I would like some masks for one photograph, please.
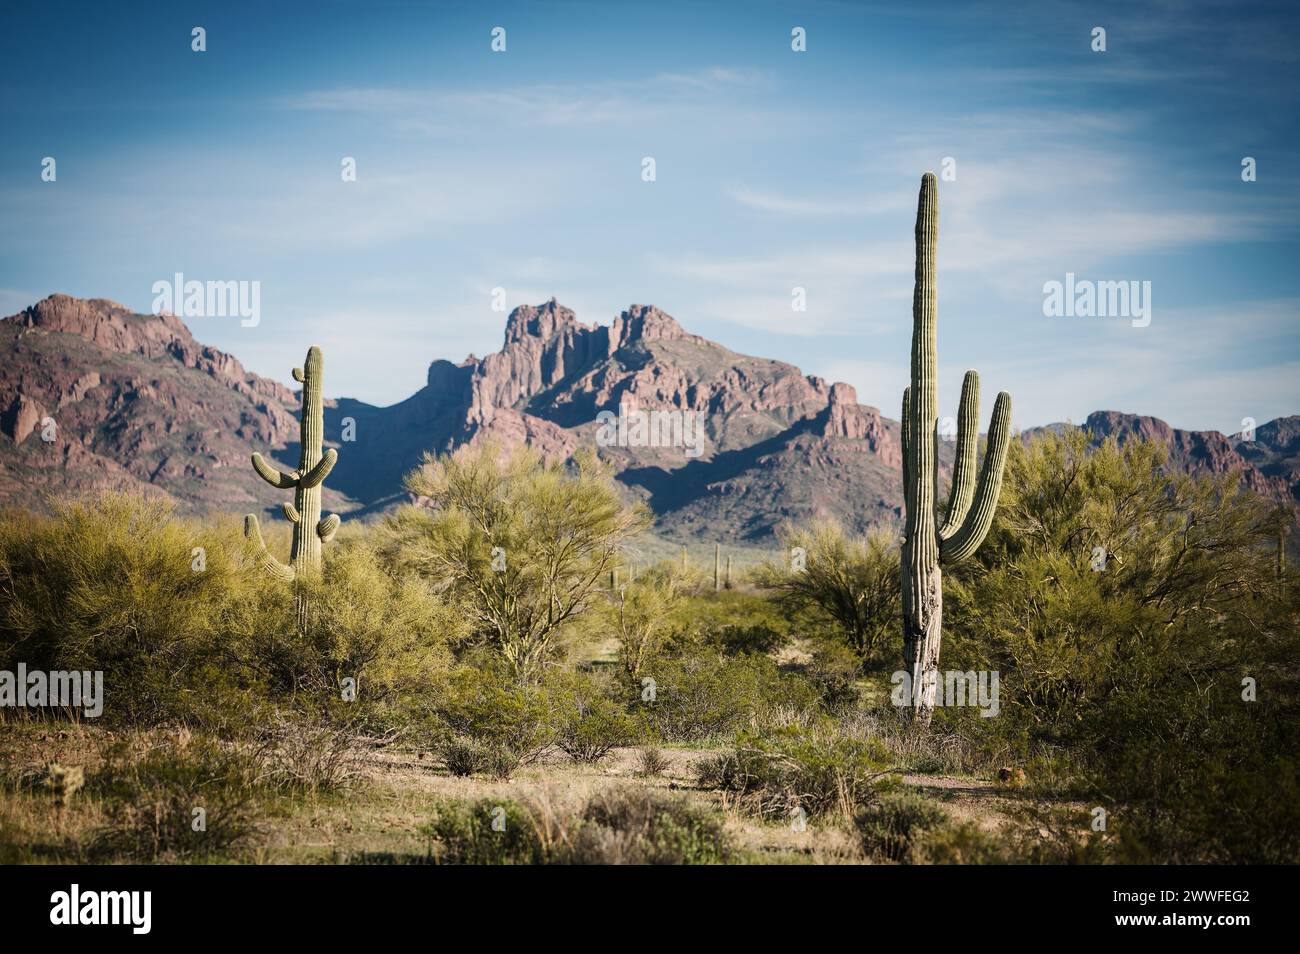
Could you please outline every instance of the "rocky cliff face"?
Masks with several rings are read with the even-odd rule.
[[[270,501],[271,496],[248,467],[248,455],[258,445],[283,448],[297,438],[296,395],[285,386],[247,372],[234,357],[198,343],[178,317],[138,315],[113,302],[54,295],[0,322],[0,462],[0,502],[39,505],[41,494],[112,487],[172,498],[187,508],[244,507]]]
[[[431,362],[425,387],[400,404],[382,408],[346,398],[327,402],[326,442],[336,447],[353,435],[358,452],[343,452],[327,489],[327,507],[373,513],[406,498],[400,480],[428,450],[443,452],[483,439],[531,445],[562,459],[586,445],[608,459],[628,493],[650,503],[662,534],[679,539],[763,542],[780,522],[828,513],[857,528],[896,521],[901,512],[899,425],[859,402],[852,386],[808,376],[784,362],[741,355],[684,330],[674,318],[652,306],[632,305],[605,326],[581,324],[572,311],[553,301],[516,308],[507,319],[502,349],[483,358]],[[252,450],[271,451],[290,470],[296,461],[297,395],[283,385],[248,373],[233,356],[198,343],[178,318],[137,315],[112,302],[56,295],[0,322],[0,502],[39,506],[39,492],[119,487],[168,496],[190,510],[242,510],[276,505],[278,496],[253,475],[247,459]],[[1098,411],[1084,423],[1099,437],[1155,437],[1171,446],[1171,465],[1194,472],[1239,469],[1250,487],[1275,496],[1300,499],[1300,417],[1260,425],[1252,442],[1211,432],[1180,431],[1154,418]],[[628,424],[639,417],[650,431],[606,441],[599,415],[621,411]],[[951,448],[942,445],[941,466],[949,463]]]
[[[1282,496],[1290,493],[1291,485],[1283,475],[1266,473],[1252,462],[1251,457],[1262,463],[1274,456],[1269,450],[1273,436],[1287,427],[1285,422],[1300,420],[1296,418],[1279,419],[1257,430],[1254,441],[1244,439],[1242,435],[1226,436],[1216,431],[1199,432],[1176,429],[1156,418],[1110,411],[1100,411],[1090,414],[1083,425],[1101,439],[1113,436],[1121,443],[1133,439],[1153,439],[1169,446],[1169,463],[1171,467],[1191,473],[1222,474],[1233,470],[1241,473],[1244,483],[1253,490],[1264,495]],[[1256,442],[1260,445],[1253,449],[1248,445]]]

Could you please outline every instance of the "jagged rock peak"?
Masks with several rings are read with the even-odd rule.
[[[1085,421],[1083,427],[1099,437],[1136,435],[1141,438],[1156,439],[1167,443],[1174,437],[1174,429],[1163,420],[1149,416],[1132,414],[1116,411],[1100,410],[1091,413]]]
[[[506,323],[505,336],[506,345],[529,338],[549,339],[566,328],[586,328],[577,322],[575,313],[569,308],[560,305],[553,296],[549,301],[539,306],[523,305],[516,307],[510,314]]]
[[[107,351],[122,354],[136,354],[152,359],[169,356],[187,367],[195,368],[223,381],[236,390],[274,400],[288,407],[297,406],[295,393],[282,384],[247,372],[238,360],[214,347],[200,344],[180,317],[166,313],[156,315],[135,313],[125,306],[107,299],[82,299],[57,292],[2,321],[31,332],[76,335]]]
[[[676,320],[666,313],[654,306],[633,304],[612,321],[612,337],[619,347],[641,341],[682,339],[692,337],[685,332]]]
[[[141,354],[152,358],[176,349],[197,350],[198,346],[185,324],[173,315],[140,316],[121,304],[105,299],[82,299],[56,293],[3,320],[30,329],[76,335],[114,352]]]

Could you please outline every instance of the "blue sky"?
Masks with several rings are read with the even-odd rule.
[[[939,306],[941,406],[953,414],[964,368],[982,371],[986,420],[994,390],[1012,391],[1018,427],[1074,419],[1100,408],[1155,414],[1178,426],[1236,431],[1242,419],[1300,413],[1300,10],[1295,4],[421,3],[63,3],[7,4],[0,16],[0,313],[9,314],[56,290],[150,310],[153,283],[182,271],[188,279],[260,281],[263,319],[254,329],[222,317],[190,320],[197,338],[236,354],[252,370],[285,381],[310,341],[326,349],[328,393],[391,404],[421,387],[429,361],[497,350],[505,316],[492,310],[491,289],[502,286],[509,306],[557,297],[587,322],[605,322],[632,302],[659,305],[692,330],[744,353],[780,358],[857,388],[859,397],[894,418],[907,374],[915,197],[920,174],[955,158],[956,180],[940,182]],[[1082,279],[1151,281],[1152,323],[1044,317],[1043,284],[1072,272]],[[207,53],[190,50],[191,27],[207,29]],[[40,181],[42,157],[57,158],[57,182]],[[1258,181],[1241,182],[1242,157],[1257,159]],[[1107,52],[1090,50],[1092,27],[1106,27]],[[341,181],[342,157],[356,157],[357,182]],[[806,28],[807,52],[790,50],[794,26]],[[807,312],[791,311],[793,287],[806,288]],[[642,182],[642,157],[655,157],[657,181]],[[494,26],[506,28],[506,52],[490,50]]]

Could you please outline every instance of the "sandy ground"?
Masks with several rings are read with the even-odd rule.
[[[617,749],[597,766],[575,765],[559,753],[547,756],[504,780],[450,776],[435,757],[395,751],[370,752],[360,772],[365,783],[352,794],[323,799],[286,819],[261,854],[264,861],[365,861],[416,860],[425,856],[429,845],[417,829],[430,818],[432,805],[440,797],[471,799],[533,799],[562,809],[580,804],[594,792],[630,785],[650,787],[722,809],[728,829],[752,862],[845,863],[859,860],[844,826],[810,821],[802,831],[783,821],[765,822],[735,810],[721,793],[697,789],[694,780],[694,764],[716,752],[698,749],[663,749],[668,768],[659,776],[647,777],[638,774],[639,749]],[[972,822],[991,832],[1011,820],[1006,812],[1015,794],[990,781],[946,776],[905,775],[902,782],[939,801],[956,820]]]

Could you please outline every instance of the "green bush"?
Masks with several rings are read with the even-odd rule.
[[[726,861],[733,850],[718,818],[677,798],[633,788],[597,794],[575,811],[557,810],[550,802],[483,799],[475,802],[445,801],[436,807],[433,819],[420,830],[430,839],[432,859],[443,864],[701,864]]]
[[[536,760],[555,740],[553,707],[550,696],[542,687],[520,684],[506,674],[490,669],[461,666],[452,675],[444,696],[433,706],[435,747],[454,774],[489,773],[503,778]]]
[[[205,665],[218,659],[223,620],[235,593],[258,588],[236,529],[224,524],[206,527],[176,519],[169,505],[128,495],[106,495],[84,502],[55,502],[49,516],[10,511],[0,518],[0,668],[12,671],[20,661],[32,669],[102,671],[104,675],[104,721],[116,724],[139,724],[186,716],[192,691],[213,688],[230,679],[226,668]]]
[[[518,682],[537,682],[545,674],[557,640],[593,606],[595,590],[607,579],[624,544],[649,523],[644,506],[624,504],[606,466],[592,453],[580,450],[569,462],[545,460],[535,449],[520,446],[507,452],[487,441],[440,457],[431,454],[404,480],[408,490],[429,500],[430,507],[403,507],[386,521],[387,552],[393,564],[423,575],[460,605],[475,636],[493,648],[499,660]]]
[[[724,791],[734,796],[742,807],[768,818],[788,815],[800,808],[810,816],[836,812],[848,818],[860,804],[871,797],[879,780],[886,774],[886,752],[879,742],[843,735],[833,724],[821,724],[808,728],[789,728],[766,735],[743,734],[735,750],[706,759],[697,765],[697,780],[702,788]]]
[[[546,832],[536,826],[538,820],[528,807],[518,801],[485,799],[475,802],[445,800],[435,806],[432,819],[420,829],[431,842],[431,854],[438,863],[449,864],[494,865],[515,864],[547,864],[561,849],[545,837]]]
[[[1012,447],[996,523],[976,558],[945,580],[945,667],[1000,671],[1002,713],[997,719],[966,719],[962,728],[986,751],[1009,750],[1017,761],[1044,760],[1061,769],[1050,793],[1110,808],[1118,854],[1132,860],[1179,863],[1294,859],[1300,853],[1295,752],[1300,743],[1296,588],[1276,567],[1276,511],[1237,486],[1235,474],[1195,478],[1167,471],[1164,445],[1139,439],[1089,450],[1087,435],[1075,429]],[[1253,703],[1243,700],[1244,678],[1267,687]]]
[[[214,855],[242,845],[255,833],[259,814],[256,797],[261,761],[249,750],[209,739],[184,737],[160,744],[144,741],[145,751],[140,753],[137,740],[122,740],[109,751],[106,764],[89,778],[88,789],[105,802],[107,821],[94,835],[89,854],[96,858],[153,861]]]
[[[355,680],[357,702],[370,707],[428,695],[451,664],[448,644],[465,630],[459,615],[432,593],[415,574],[389,570],[365,539],[343,537],[323,561],[321,576],[300,586],[310,606],[306,631],[297,631],[292,587],[256,588],[236,603],[226,620],[229,644],[250,672],[256,674],[278,693],[312,692],[319,697],[341,697],[343,679]]]
[[[727,736],[741,729],[789,719],[790,715],[814,713],[819,708],[816,688],[796,674],[784,672],[767,656],[753,655],[731,658],[705,653],[693,656],[665,658],[643,678],[654,679],[652,700],[644,689],[637,710],[650,728],[663,740],[675,742],[697,742]]]
[[[773,592],[780,605],[790,612],[804,611],[831,624],[838,635],[864,665],[878,658],[886,639],[894,634],[900,613],[899,556],[896,535],[881,529],[861,538],[850,537],[834,520],[817,519],[804,526],[782,526],[777,532],[783,556],[759,567],[753,577],[760,588]],[[802,551],[802,567],[795,567],[790,556],[796,549]]]
[[[339,698],[342,679],[356,680],[359,709],[404,705],[426,694],[450,665],[447,642],[464,626],[416,577],[389,574],[364,540],[342,540],[325,560],[321,579],[303,582],[313,608],[306,633],[296,631],[293,588],[270,579],[251,557],[236,524],[222,520],[204,523],[179,519],[169,505],[129,495],[108,494],[83,502],[55,502],[49,515],[9,512],[0,517],[0,668],[11,670],[21,661],[31,669],[104,671],[104,722],[115,725],[144,725],[178,721],[232,733],[258,724],[266,704],[283,700]]]
[[[791,637],[791,623],[788,615],[771,599],[755,594],[732,591],[709,592],[680,598],[663,621],[664,635],[662,653],[679,656],[699,654],[708,651],[729,655],[772,652],[788,643]]]
[[[942,827],[948,822],[948,814],[940,807],[917,793],[905,792],[883,792],[862,806],[854,817],[854,826],[862,849],[870,858],[897,863],[912,863],[921,859],[920,845],[925,834]]]
[[[637,724],[623,703],[611,697],[611,687],[600,685],[589,677],[579,674],[568,674],[548,681],[546,687],[551,708],[556,744],[574,763],[593,764],[603,760],[614,748],[632,743],[637,733]]]
[[[587,804],[582,816],[583,823],[579,830],[574,862],[587,864],[708,864],[726,861],[731,854],[730,843],[719,820],[684,800],[637,788],[596,794]]]

